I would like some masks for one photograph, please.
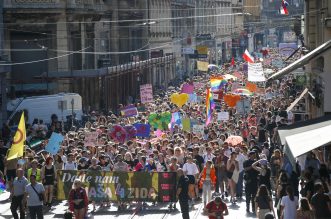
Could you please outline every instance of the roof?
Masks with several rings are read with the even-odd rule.
[[[301,122],[298,122],[292,125],[282,127],[278,129],[278,135],[282,145],[285,145],[286,141],[286,137],[304,132],[311,130],[322,128],[327,126],[331,125],[331,115],[326,116],[320,117],[318,118],[309,120]]]
[[[311,60],[315,58],[319,55],[331,48],[331,40],[329,40],[304,56],[292,63],[286,67],[282,69],[276,73],[270,76],[267,80],[268,81],[277,79],[282,76],[287,74],[302,66],[306,64]]]

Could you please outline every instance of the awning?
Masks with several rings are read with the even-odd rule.
[[[267,80],[268,81],[277,79],[282,76],[289,73],[302,66],[306,64],[311,60],[315,58],[319,55],[331,48],[331,40],[329,40],[304,56],[297,60],[281,70],[274,74],[270,76]]]
[[[286,137],[286,143],[285,147],[287,146],[291,152],[291,153],[294,159],[295,158],[312,150],[317,148],[328,144],[331,143],[331,124],[320,128],[311,130],[297,134],[296,134]]]
[[[286,137],[304,132],[311,130],[318,129],[326,126],[331,125],[331,116],[329,116],[331,115],[325,116],[314,119],[309,120],[295,123],[295,124],[278,128],[278,134],[279,142],[281,145],[285,145],[286,141]]]

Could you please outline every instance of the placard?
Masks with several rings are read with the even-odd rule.
[[[121,110],[121,115],[124,117],[133,117],[138,115],[138,111],[136,107],[133,105],[129,106],[128,106],[122,109]]]
[[[250,111],[251,106],[250,101],[249,99],[245,99],[238,101],[236,105],[236,111],[238,114],[242,114],[243,115],[249,113]]]
[[[95,171],[59,170],[57,176],[57,200],[68,200],[72,185],[75,179],[80,179],[83,184],[83,186],[87,192],[88,198],[91,201],[103,202],[104,201],[125,201],[130,202],[134,201],[159,202],[174,202],[176,198],[176,172],[121,172]]]
[[[136,136],[139,137],[149,137],[150,135],[150,130],[151,126],[149,124],[137,123],[133,125],[137,130],[137,132]]]
[[[229,112],[219,112],[217,115],[217,120],[220,121],[228,121],[229,119]]]
[[[140,85],[140,91],[141,103],[146,103],[153,102],[153,92],[152,85],[150,84],[146,84],[144,85]]]
[[[183,131],[187,131],[190,132],[191,130],[191,123],[190,118],[183,118],[182,121],[182,127]]]
[[[85,132],[84,135],[85,136],[84,141],[85,146],[93,146],[97,145],[97,143],[98,133],[96,132]]]
[[[196,134],[203,136],[204,134],[204,125],[193,125],[192,131],[195,135]]]
[[[248,81],[261,82],[265,81],[266,79],[264,75],[262,64],[263,63],[248,63]]]
[[[208,65],[209,63],[208,62],[198,61],[197,62],[197,67],[199,71],[202,71],[207,72],[208,70]]]
[[[48,143],[45,148],[46,151],[53,155],[57,154],[57,153],[59,150],[63,140],[64,140],[64,138],[61,134],[53,132],[48,142]]]
[[[183,84],[181,91],[181,93],[192,94],[194,91],[194,85],[192,84],[187,83]]]

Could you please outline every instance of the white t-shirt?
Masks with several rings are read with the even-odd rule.
[[[43,201],[40,201],[38,196],[37,193],[41,194],[42,193],[45,191],[44,186],[40,183],[36,183],[34,186],[34,190],[32,187],[31,183],[27,185],[25,189],[25,192],[28,193],[27,204],[27,206],[41,206],[43,205]],[[34,191],[35,188],[36,191]]]
[[[73,162],[69,163],[70,162],[67,162],[63,164],[63,170],[77,170],[77,164]]]
[[[186,174],[187,175],[195,175],[199,173],[199,171],[196,164],[194,163],[185,163],[183,166],[183,170]]]
[[[209,160],[214,160],[212,159],[216,156],[215,155],[206,153],[205,155],[204,153],[203,160],[204,158],[204,163],[205,163]]]
[[[244,170],[243,165],[244,161],[248,160],[247,159],[242,153],[239,153],[237,156],[236,160],[238,161],[239,167],[239,172],[243,171]]]
[[[295,196],[293,201],[290,200],[289,196],[283,196],[281,200],[281,206],[285,207],[284,208],[284,215],[283,219],[294,219],[296,218],[296,214],[298,205],[298,197]]]

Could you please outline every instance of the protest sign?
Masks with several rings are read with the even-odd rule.
[[[248,81],[261,82],[265,81],[266,79],[264,75],[262,64],[263,63],[248,63]]]
[[[229,119],[229,112],[219,112],[217,115],[217,120],[220,121],[228,121]]]
[[[197,62],[197,67],[199,71],[202,71],[207,72],[208,70],[208,62],[198,61]]]
[[[191,131],[191,123],[190,118],[183,118],[182,121],[182,125],[183,131]]]
[[[204,133],[204,125],[193,125],[192,132],[195,134],[200,134],[202,137]]]
[[[188,102],[191,103],[197,103],[198,102],[198,98],[196,94],[189,94],[189,98]]]
[[[194,85],[194,89],[197,90],[204,88],[205,84],[201,82],[195,82],[193,83]]]
[[[85,132],[84,135],[85,136],[84,140],[84,144],[87,146],[93,146],[97,145],[97,143],[98,133],[96,132]]]
[[[181,93],[192,94],[194,91],[194,86],[195,85],[186,83],[184,84],[183,85],[181,91]]]
[[[137,130],[137,132],[136,136],[139,137],[149,137],[150,135],[150,126],[149,124],[137,123],[133,125]]]
[[[48,142],[48,143],[45,148],[46,151],[53,155],[57,154],[57,153],[59,150],[63,140],[64,140],[64,137],[60,134],[53,132]]]
[[[136,116],[138,115],[138,111],[136,107],[133,105],[131,105],[126,107],[122,109],[121,110],[121,115],[124,117],[131,117]]]
[[[249,113],[251,107],[250,102],[250,100],[248,99],[243,99],[239,101],[238,101],[236,105],[236,110],[238,114],[242,114],[243,115]]]
[[[57,200],[68,200],[69,193],[72,187],[73,182],[77,179],[81,180],[85,189],[86,189],[89,200],[98,202],[107,201],[125,201],[132,202],[130,201],[165,202],[173,202],[176,198],[176,172],[157,172],[153,173],[143,172],[126,172],[92,171],[61,170],[59,169],[57,180]]]
[[[152,85],[150,84],[146,84],[144,85],[140,85],[140,91],[141,103],[148,103],[153,101],[153,92]]]

